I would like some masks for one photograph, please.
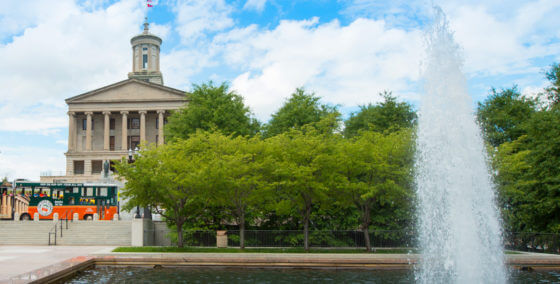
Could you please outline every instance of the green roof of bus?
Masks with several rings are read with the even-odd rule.
[[[94,184],[72,183],[47,183],[37,182],[24,181],[20,182],[15,182],[16,186],[38,187],[70,187],[117,187],[117,185],[115,184]]]

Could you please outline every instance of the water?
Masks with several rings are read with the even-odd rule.
[[[407,270],[345,270],[323,269],[294,269],[220,268],[165,268],[157,269],[137,267],[115,267],[101,266],[94,269],[88,269],[64,283],[82,284],[97,283],[207,283],[339,283],[411,283],[414,279],[414,272]],[[558,272],[550,271],[527,272],[523,271],[513,271],[511,279],[512,283],[558,283],[560,279]]]
[[[418,219],[419,243],[423,259],[415,274],[416,280],[421,283],[503,283],[507,281],[502,242],[501,222],[495,203],[495,198],[480,130],[475,122],[472,100],[468,94],[465,76],[462,71],[462,58],[459,47],[455,41],[444,14],[439,8],[435,8],[435,19],[432,28],[427,34],[427,57],[424,68],[425,93],[421,102],[418,122],[416,167],[416,181],[418,204],[417,215]]]

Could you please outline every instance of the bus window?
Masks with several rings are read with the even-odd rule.
[[[75,194],[79,194],[79,188],[78,187],[74,187],[73,189],[73,193]]]
[[[105,188],[99,188],[99,196],[107,196],[107,188],[103,187]]]
[[[93,193],[93,188],[89,187],[87,189],[86,187],[86,192],[85,196],[91,196],[95,195]]]

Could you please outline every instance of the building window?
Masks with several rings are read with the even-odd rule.
[[[82,130],[87,130],[87,119],[82,119]],[[94,121],[92,117],[92,131],[94,128]]]
[[[92,165],[92,174],[97,174],[101,173],[102,169],[102,161],[100,160],[93,160],[91,161]]]
[[[115,120],[116,119],[112,118],[110,120],[110,128],[109,126],[110,130],[114,130],[115,128]]]
[[[140,127],[140,119],[138,118],[129,118],[128,121],[127,126],[128,124],[128,129],[139,129]]]
[[[73,161],[74,165],[74,174],[76,175],[80,175],[84,174],[84,161],[82,160],[80,161]]]
[[[110,149],[108,150],[113,151],[115,150],[115,136],[110,136],[109,139],[109,147]]]
[[[143,69],[147,69],[148,61],[148,56],[147,54],[143,54],[143,65],[142,63]]]
[[[128,144],[128,149],[134,149],[138,147],[140,143],[140,136],[128,136],[128,141],[127,146]]]
[[[116,168],[115,170],[114,166],[116,163],[116,161],[110,160],[109,165],[110,163],[110,167],[109,168],[111,172],[116,173],[117,173]]]

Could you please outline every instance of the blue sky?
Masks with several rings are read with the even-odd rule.
[[[551,64],[560,60],[560,0],[526,1],[512,0],[507,2],[494,0],[394,1],[353,0],[342,1],[310,0],[304,1],[248,0],[224,1],[154,0],[154,8],[147,8],[143,0],[37,0],[31,1],[5,0],[0,7],[0,80],[3,87],[0,98],[0,176],[38,178],[41,171],[64,171],[68,121],[64,99],[125,79],[131,69],[130,38],[141,31],[143,19],[148,16],[152,32],[163,38],[161,66],[166,85],[188,91],[194,83],[227,81],[239,93],[261,121],[267,121],[296,87],[302,86],[322,97],[325,103],[336,105],[347,115],[361,105],[378,101],[377,93],[388,89],[401,99],[417,105],[422,92],[422,61],[424,57],[423,33],[431,18],[431,4],[440,5],[447,15],[464,58],[464,70],[474,102],[484,100],[492,86],[499,89],[516,85],[524,95],[533,96],[547,85],[542,72]]]

